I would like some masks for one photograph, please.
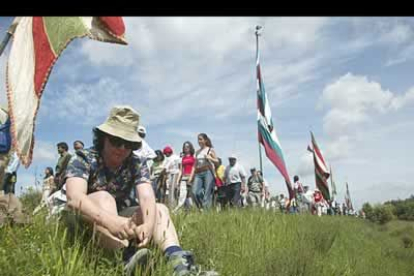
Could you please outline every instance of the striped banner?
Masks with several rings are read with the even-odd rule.
[[[353,210],[353,207],[350,195],[348,183],[346,181],[346,187],[345,202],[348,210]]]
[[[326,163],[318,146],[312,132],[311,132],[312,147],[308,146],[308,150],[312,152],[313,153],[313,157],[315,169],[315,174],[316,186],[321,192],[325,200],[328,201],[330,200],[330,196],[329,189],[327,181],[330,175],[329,171],[327,169]]]
[[[9,112],[12,124],[13,145],[17,150],[20,160],[26,167],[30,165],[33,153],[35,121],[42,94],[54,64],[63,51],[73,39],[87,36],[92,39],[122,44],[127,44],[124,38],[125,28],[122,17],[21,17],[15,30],[13,41],[7,66],[6,77]]]
[[[263,145],[266,155],[270,160],[276,167],[280,172],[284,178],[288,191],[290,199],[294,198],[294,193],[287,170],[281,145],[277,136],[275,127],[274,127],[271,114],[271,110],[269,105],[267,96],[265,90],[263,79],[261,72],[259,57],[259,49],[257,44],[256,60],[257,78],[257,105],[258,111],[257,115],[258,127],[258,138],[259,142]]]
[[[330,169],[330,176],[331,184],[332,198],[335,198],[337,194],[336,187],[336,185],[333,179],[333,176],[331,166]]]

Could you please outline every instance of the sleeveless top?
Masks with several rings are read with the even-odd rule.
[[[208,169],[214,168],[213,164],[207,159],[207,155],[208,155],[211,149],[210,147],[206,147],[201,150],[202,151],[196,152],[196,171],[204,171]]]

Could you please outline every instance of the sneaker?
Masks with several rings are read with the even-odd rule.
[[[144,267],[148,262],[150,255],[150,250],[146,248],[138,249],[131,246],[126,248],[125,247],[123,254],[123,258],[125,265],[124,270],[127,276],[132,276],[135,270],[138,266]]]
[[[170,255],[168,259],[168,263],[172,266],[174,271],[172,276],[219,276],[218,272],[212,271],[201,271],[200,267],[195,265],[194,260],[193,254],[189,251],[178,251]]]

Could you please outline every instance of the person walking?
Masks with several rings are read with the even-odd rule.
[[[57,189],[59,190],[63,187],[64,181],[63,177],[64,177],[67,166],[72,156],[68,151],[69,149],[68,144],[65,142],[61,142],[57,144],[57,149],[60,156],[58,160],[57,164],[55,168],[55,174],[54,178]]]
[[[191,184],[189,181],[191,176],[194,172],[196,159],[195,161],[195,156],[194,158],[195,150],[191,142],[187,141],[183,143],[182,152],[182,156],[181,161],[179,165],[179,174],[178,178],[179,188],[178,203],[173,212],[177,212],[180,208],[186,204],[187,210],[191,204]]]
[[[250,177],[248,178],[247,185],[247,201],[248,205],[255,207],[259,205],[260,205],[262,196],[263,194],[264,187],[264,183],[263,179],[255,168],[252,168]]]
[[[45,175],[43,179],[42,192],[42,198],[40,203],[35,209],[33,212],[33,215],[37,214],[41,209],[49,204],[48,199],[51,194],[55,192],[56,188],[54,181],[54,175],[53,170],[51,167],[47,167],[44,171]]]
[[[246,182],[246,174],[244,169],[242,165],[237,161],[237,157],[234,154],[229,157],[229,165],[225,168],[224,179],[225,180],[224,185],[222,188],[224,193],[224,197],[222,200],[222,204],[224,208],[228,202],[231,207],[237,207],[241,206],[240,197],[241,189],[245,190]]]
[[[194,172],[191,177],[190,180],[193,184],[192,190],[194,197],[196,205],[200,210],[210,209],[212,205],[212,199],[214,190],[215,182],[215,177],[214,173],[218,160],[210,138],[204,133],[200,133],[198,136],[198,143],[200,148],[196,151],[195,155],[196,161],[196,166]]]
[[[178,178],[180,170],[179,171],[179,166],[181,159],[177,154],[174,154],[172,147],[166,146],[163,150],[165,157],[164,166],[167,177],[166,187],[168,203],[167,205],[171,208],[175,208],[177,200],[176,199],[176,189],[178,186]]]

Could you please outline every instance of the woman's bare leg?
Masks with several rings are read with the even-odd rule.
[[[156,203],[156,218],[153,235],[153,240],[157,246],[164,251],[171,246],[180,246],[179,243],[177,233],[174,225],[169,215],[169,211],[167,207],[163,204]],[[138,208],[136,213],[133,219],[135,224],[139,225],[143,223],[142,216],[143,216],[142,212],[140,208]]]
[[[95,192],[88,195],[89,198],[99,207],[109,213],[116,215],[118,215],[117,210],[116,203],[112,195],[105,191],[98,191],[100,192]],[[99,225],[95,226],[99,234],[99,243],[102,247],[112,249],[116,249],[128,246],[129,242],[126,240],[121,240],[113,235],[105,228]]]

